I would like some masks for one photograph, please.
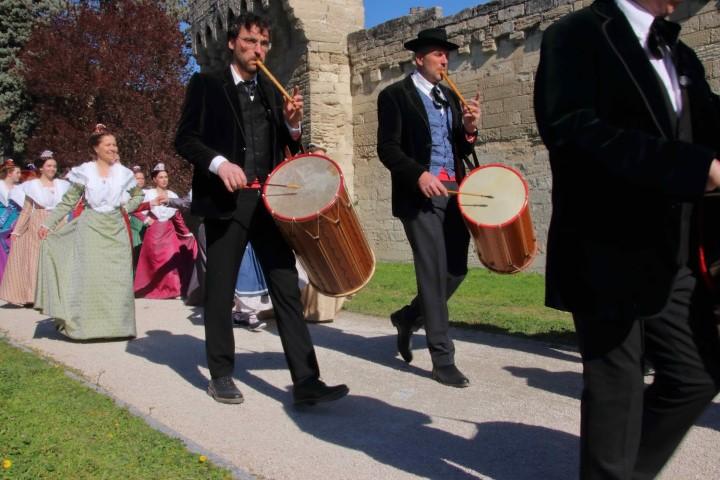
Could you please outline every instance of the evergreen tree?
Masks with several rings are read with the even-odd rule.
[[[34,124],[34,115],[32,114],[30,97],[26,92],[23,78],[19,72],[18,54],[30,36],[34,25],[52,13],[64,9],[65,2],[61,0],[0,0],[0,160],[9,157],[20,158],[24,157],[26,140]]]

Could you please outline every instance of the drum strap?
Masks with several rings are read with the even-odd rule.
[[[473,159],[472,163],[469,157],[467,156],[463,157],[463,161],[468,172],[472,171],[474,169],[479,167],[479,161],[475,152],[473,148],[471,154]]]

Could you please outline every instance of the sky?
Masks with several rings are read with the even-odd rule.
[[[407,15],[412,7],[442,7],[443,16],[452,15],[464,9],[485,3],[486,0],[364,0],[365,12],[365,28],[370,28],[391,19]]]

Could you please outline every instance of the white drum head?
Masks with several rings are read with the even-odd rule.
[[[288,220],[302,220],[314,217],[333,204],[340,191],[343,181],[340,169],[335,163],[326,157],[310,154],[302,155],[282,163],[269,176],[266,183],[263,193],[266,205],[273,216]],[[285,185],[296,186],[300,188],[289,188],[277,185]]]
[[[500,165],[490,165],[475,169],[464,179],[459,189],[458,202],[461,210],[466,219],[478,225],[500,227],[514,219],[527,206],[528,192],[527,187],[523,179],[514,169]]]

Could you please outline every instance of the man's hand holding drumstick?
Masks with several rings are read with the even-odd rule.
[[[292,93],[291,98],[285,98],[284,103],[284,108],[283,112],[286,121],[291,128],[296,129],[300,128],[303,115],[303,97],[299,94],[299,90],[297,86],[294,86]]]

